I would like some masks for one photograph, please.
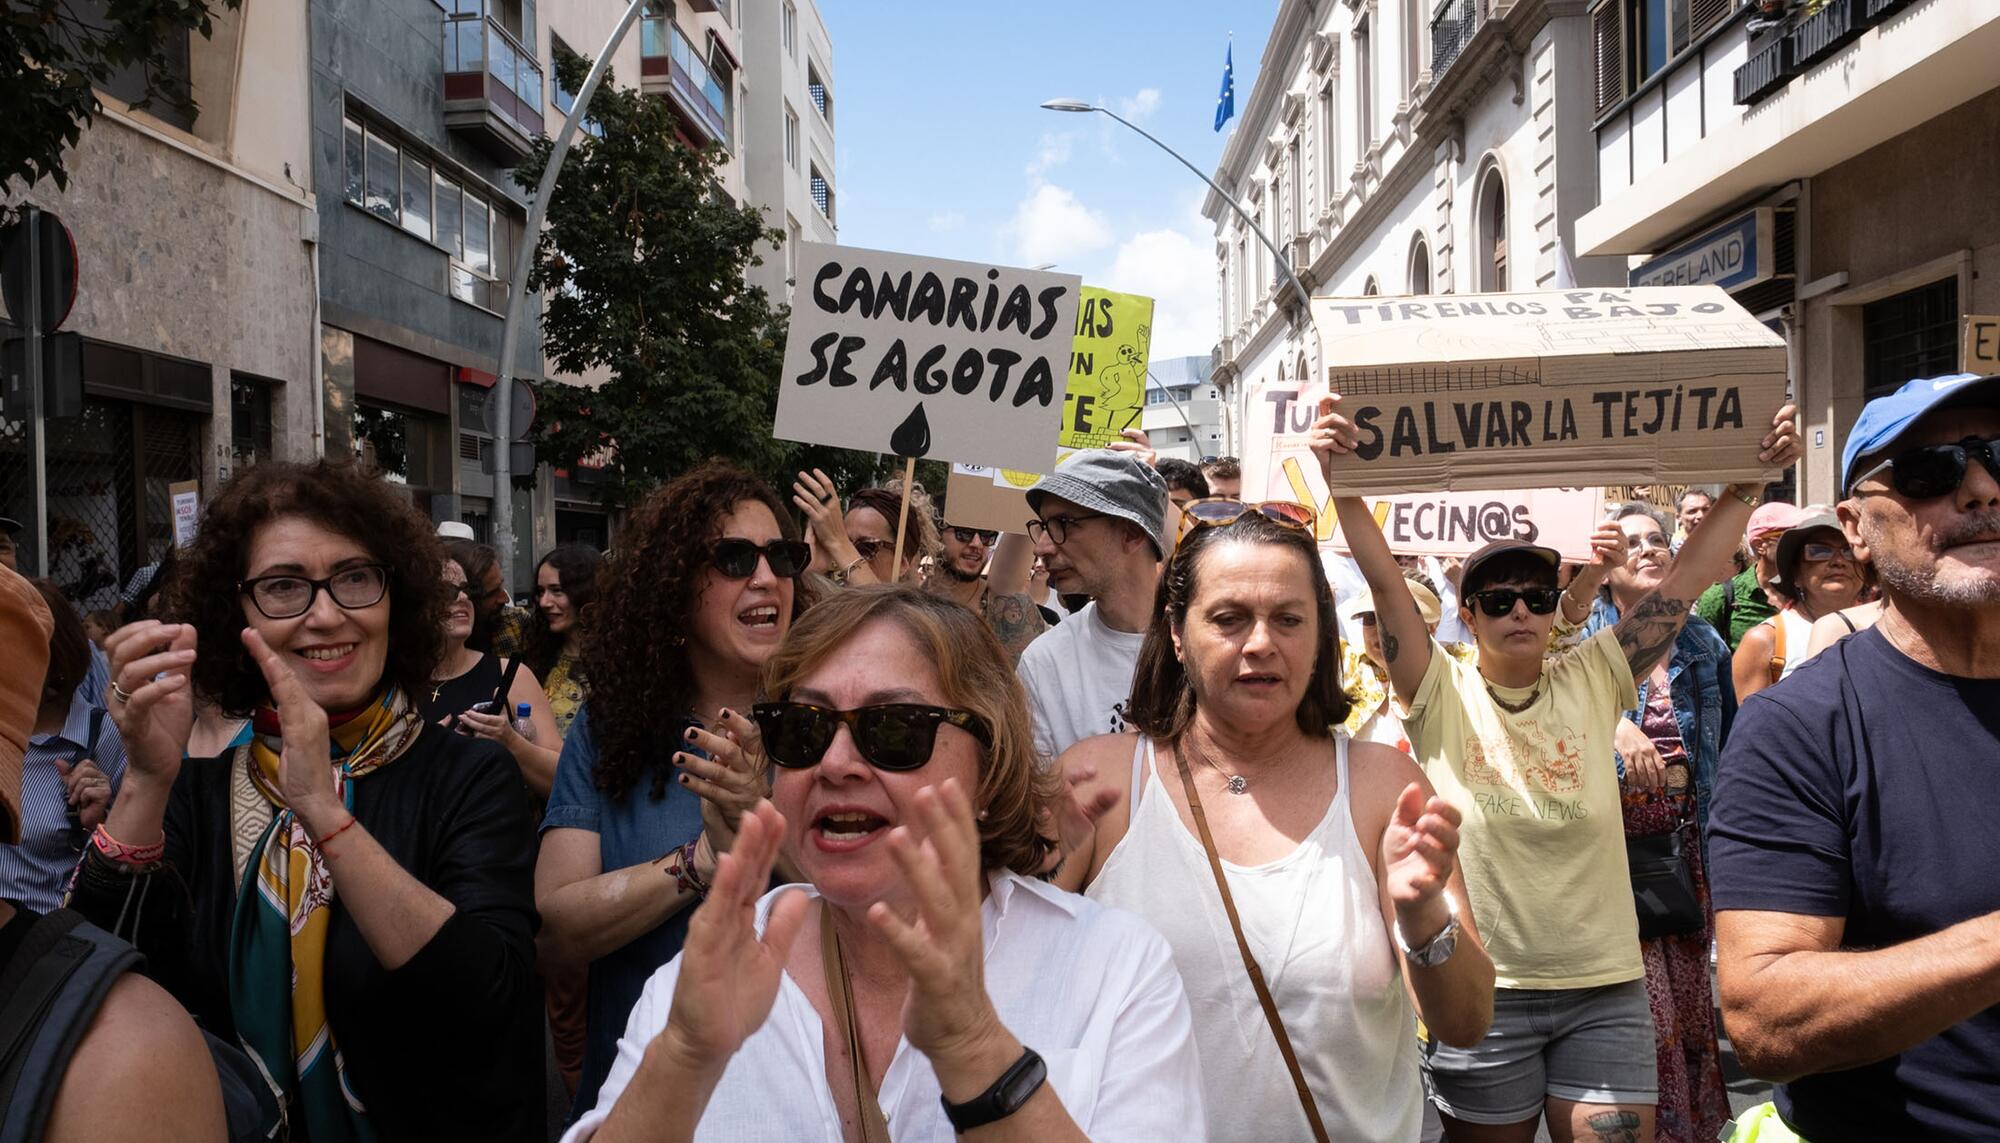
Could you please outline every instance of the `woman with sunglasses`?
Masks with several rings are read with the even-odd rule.
[[[1719,499],[1654,585],[1625,608],[1618,622],[1567,653],[1545,656],[1558,605],[1556,551],[1516,540],[1496,541],[1467,559],[1461,577],[1461,612],[1479,647],[1475,664],[1461,663],[1437,648],[1406,592],[1394,592],[1401,573],[1367,504],[1358,496],[1335,499],[1341,525],[1377,602],[1385,657],[1416,756],[1439,791],[1463,816],[1465,880],[1489,936],[1497,978],[1492,1035],[1473,1048],[1434,1043],[1425,1054],[1433,1098],[1454,1141],[1529,1140],[1545,1114],[1559,1136],[1620,1133],[1653,1138],[1659,1072],[1626,860],[1612,735],[1621,712],[1638,706],[1635,679],[1646,679],[1670,653],[1699,592],[1720,579],[1762,487],[1743,483]],[[1354,447],[1357,433],[1334,397],[1323,398],[1310,440],[1324,467]],[[1759,466],[1790,465],[1800,453],[1792,406],[1780,408],[1755,457]],[[1592,564],[1598,571],[1623,559],[1621,547],[1601,547]]]
[[[545,971],[589,969],[585,1052],[574,1107],[588,1110],[613,1060],[617,1036],[648,977],[681,949],[690,910],[705,889],[743,811],[765,793],[765,779],[741,744],[755,735],[749,714],[764,667],[803,605],[796,582],[809,556],[783,503],[766,483],[733,466],[710,461],[658,490],[632,512],[599,578],[598,616],[585,633],[582,663],[592,687],[566,738],[543,822],[535,891],[543,925],[536,942]]]
[[[1216,1139],[1416,1140],[1423,1122],[1415,1020],[1452,1043],[1476,1043],[1491,1017],[1492,977],[1456,865],[1458,811],[1436,797],[1410,757],[1388,746],[1355,741],[1336,729],[1350,711],[1340,681],[1333,594],[1314,542],[1312,509],[1288,501],[1252,505],[1212,497],[1187,504],[1181,540],[1163,571],[1159,601],[1139,657],[1126,716],[1141,735],[1100,736],[1074,745],[1060,760],[1081,804],[1100,814],[1093,829],[1078,829],[1087,813],[1066,811],[1064,883],[1083,885],[1091,899],[1136,912],[1165,934],[1193,1001],[1209,1136]]]
[[[1775,572],[1767,586],[1780,605],[1777,613],[1746,632],[1733,660],[1734,685],[1740,697],[1745,699],[1788,676],[1810,657],[1815,625],[1822,618],[1837,615],[1857,602],[1866,584],[1863,562],[1857,558],[1836,515],[1828,508],[1809,509],[1804,516],[1776,539]]]
[[[880,583],[917,583],[924,563],[938,553],[941,546],[934,509],[927,492],[920,485],[913,487],[906,507],[899,481],[883,487],[862,489],[851,496],[844,514],[840,510],[837,488],[821,470],[800,474],[794,485],[793,502],[812,529],[817,547],[828,563],[828,578],[838,587]],[[901,564],[896,563],[897,519],[900,512],[904,532]]]
[[[545,1120],[541,1002],[533,971],[530,810],[516,765],[494,744],[450,734],[421,715],[413,698],[439,662],[444,602],[437,575],[444,555],[428,520],[381,478],[343,461],[259,464],[236,475],[209,506],[166,602],[177,623],[141,619],[110,636],[111,710],[128,752],[123,788],[79,866],[71,906],[144,952],[148,970],[213,1034],[248,1051],[299,1136],[314,1140],[538,1139]],[[219,757],[182,761],[197,694],[228,712],[253,712],[253,740]]]
[[[1059,783],[1036,764],[1023,691],[991,633],[967,609],[906,587],[873,587],[837,593],[800,618],[769,665],[756,717],[773,770],[772,801],[744,819],[741,844],[697,917],[687,952],[654,976],[634,1009],[597,1107],[573,1128],[568,1141],[886,1139],[943,1142],[969,1131],[978,1139],[1042,1141],[1201,1138],[1201,1092],[1187,1000],[1164,941],[1143,922],[1035,880],[1055,848],[1037,826]],[[776,890],[759,901],[780,836],[809,885]]]
[[[472,649],[468,644],[476,622],[475,608],[467,592],[467,574],[455,559],[443,561],[442,581],[450,596],[443,623],[444,645],[441,661],[429,685],[418,692],[418,704],[425,717],[459,733],[494,741],[507,750],[537,801],[548,798],[558,760],[559,733],[536,673],[522,664],[508,681],[509,662],[496,654]],[[529,709],[532,738],[515,730],[515,718],[522,705]],[[509,686],[504,696],[499,694],[503,682]]]

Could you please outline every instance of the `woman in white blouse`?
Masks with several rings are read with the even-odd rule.
[[[1189,1005],[1165,941],[1141,920],[1031,879],[1051,858],[1052,843],[1036,828],[1060,781],[1035,767],[1024,694],[987,626],[970,611],[905,587],[868,587],[835,594],[798,619],[766,669],[765,693],[777,699],[755,708],[765,753],[774,764],[773,807],[758,807],[693,924],[686,951],[653,976],[634,1011],[598,1103],[566,1139],[885,1140],[949,1140],[971,1130],[984,1140],[1200,1138],[1204,1120]],[[810,883],[754,899],[780,842]]]

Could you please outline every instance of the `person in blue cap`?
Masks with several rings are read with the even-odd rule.
[[[1807,1140],[2000,1138],[2000,857],[2000,539],[2000,376],[1957,375],[1912,381],[1864,408],[1844,448],[1838,518],[1854,551],[1874,564],[1884,596],[1880,622],[1830,648],[1742,706],[1721,761],[1708,833],[1722,1006],[1731,1041],[1748,1072],[1778,1082],[1775,1104],[1786,1123]]]

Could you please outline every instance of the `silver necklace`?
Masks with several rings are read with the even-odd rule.
[[[1223,770],[1205,751],[1197,749],[1195,753],[1201,762],[1225,778],[1225,787],[1228,792],[1235,795],[1245,794],[1247,790],[1247,779],[1242,775]],[[1188,745],[1192,745],[1190,736]]]

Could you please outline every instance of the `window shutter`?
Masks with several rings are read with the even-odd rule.
[[[1718,25],[1737,5],[1736,0],[1689,0],[1691,31],[1691,38],[1698,38]]]
[[[1597,78],[1596,111],[1600,114],[1624,98],[1626,91],[1624,68],[1625,58],[1622,13],[1622,5],[1615,0],[1600,5],[1592,14],[1592,30],[1596,53]]]

